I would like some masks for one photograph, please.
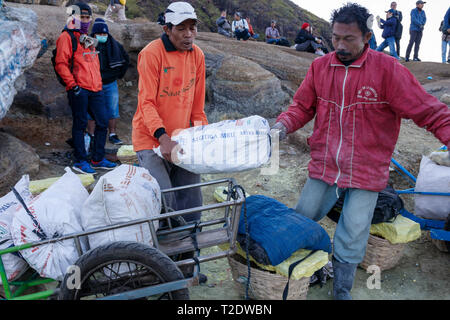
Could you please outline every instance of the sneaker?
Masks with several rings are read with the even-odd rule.
[[[422,61],[418,58],[414,58],[413,61],[417,61],[420,62]]]
[[[114,135],[109,136],[109,142],[116,145],[121,145],[123,143],[119,138],[116,133],[115,135],[114,133]]]
[[[117,164],[110,161],[105,158],[102,158],[104,159],[98,162],[96,162],[91,160],[91,165],[93,168],[104,169],[110,170],[115,168],[117,165]]]
[[[85,174],[95,174],[96,172],[87,161],[82,161],[80,162],[75,162],[72,168],[76,171]]]
[[[405,58],[405,62],[409,62],[410,61],[409,58]]]

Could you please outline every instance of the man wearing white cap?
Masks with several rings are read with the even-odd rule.
[[[205,93],[205,59],[202,50],[193,43],[197,33],[197,17],[193,7],[187,2],[174,2],[169,5],[165,12],[165,23],[163,27],[164,32],[160,39],[152,41],[139,53],[138,60],[139,83],[138,106],[132,122],[132,139],[134,150],[137,154],[140,165],[149,170],[150,174],[155,177],[162,189],[193,184],[200,182],[200,175],[185,170],[175,164],[176,160],[174,156],[177,150],[183,151],[171,137],[178,130],[194,126],[209,124],[204,111]],[[202,196],[199,188],[191,188],[165,194],[168,206],[175,210],[179,210],[202,206]],[[188,221],[200,221],[200,212],[183,216]],[[164,159],[160,158],[152,149],[159,146]]]

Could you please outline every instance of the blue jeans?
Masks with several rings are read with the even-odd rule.
[[[376,51],[383,51],[389,45],[390,55],[394,57],[398,60],[400,60],[399,56],[397,54],[395,46],[395,37],[390,37],[386,39],[376,48]]]
[[[269,44],[275,44],[273,43],[277,44],[280,40],[281,39],[268,39],[265,41]]]
[[[72,126],[72,135],[74,146],[74,155],[77,162],[83,161],[87,160],[84,138],[85,132],[87,125],[87,118],[88,112],[95,121],[96,123],[94,134],[94,143],[92,153],[92,161],[100,161],[104,158],[105,152],[105,148],[108,120],[108,116],[103,94],[103,91],[95,92],[83,89],[82,88],[79,94],[75,95],[72,90],[68,91],[69,104],[72,110],[73,125]]]
[[[448,57],[447,55],[447,47],[449,47],[450,45],[450,41],[442,41],[442,63],[446,63],[450,58],[450,51]]]
[[[108,84],[103,84],[102,89],[104,97],[108,115],[108,119],[116,119],[120,117],[119,112],[119,94],[117,80],[113,82]],[[88,113],[88,120],[93,120],[91,116]]]
[[[333,245],[333,255],[339,262],[346,263],[359,263],[363,260],[365,253],[371,224],[378,197],[378,192],[364,190],[351,188],[345,189],[337,188],[336,184],[331,186],[320,180],[308,178],[306,183],[302,191],[297,205],[295,209],[297,212],[315,221],[318,221],[325,217],[329,211],[333,208],[338,199],[337,194],[341,195],[346,192],[343,209],[335,231]]]

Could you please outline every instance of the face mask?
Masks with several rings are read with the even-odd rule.
[[[81,33],[86,34],[88,33],[89,25],[90,27],[90,22],[84,23],[86,22],[81,22],[80,31]]]
[[[108,37],[109,36],[104,36],[96,35],[96,37],[99,43],[105,43],[107,41]]]

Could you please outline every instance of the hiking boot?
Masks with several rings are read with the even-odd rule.
[[[332,259],[333,275],[333,295],[335,300],[352,300],[350,292],[353,286],[354,279],[356,271],[358,264],[348,263],[342,263],[336,260],[333,255]]]
[[[105,158],[104,158],[100,161],[96,162],[92,160],[91,161],[91,166],[94,168],[111,170],[117,167],[117,164],[110,161]]]
[[[119,139],[120,138],[116,135],[118,134],[114,134],[114,135],[109,136],[109,142],[116,145],[120,145],[124,143]]]
[[[78,172],[85,174],[96,174],[96,172],[87,161],[82,161],[74,163],[72,169]]]

